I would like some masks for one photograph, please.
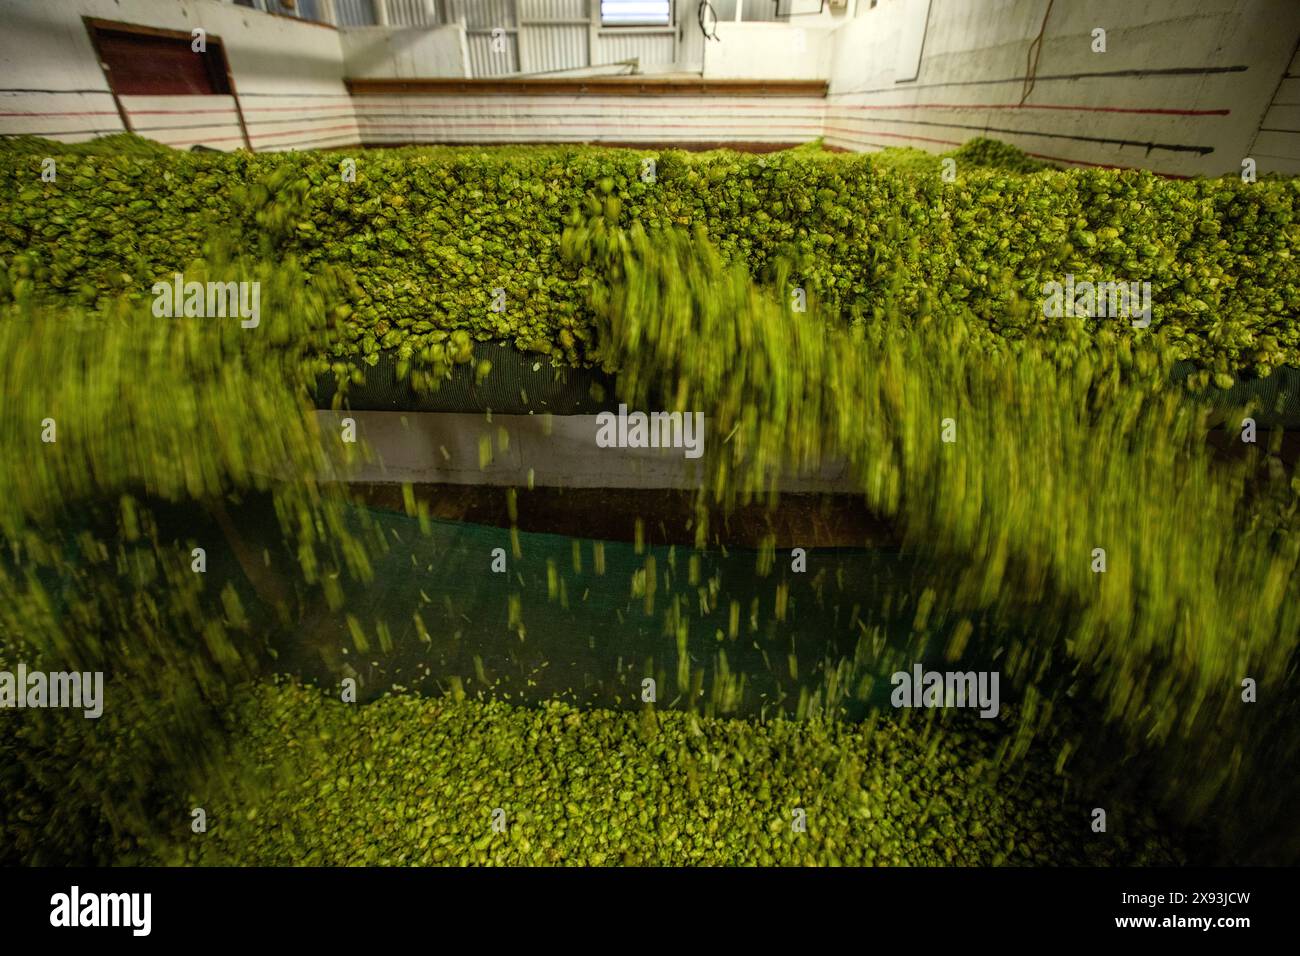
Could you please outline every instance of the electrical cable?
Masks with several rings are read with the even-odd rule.
[[[1048,0],[1047,6],[1044,15],[1038,34],[1032,42],[1027,53],[1027,66],[1025,80],[1019,105],[1023,106],[1034,88],[1039,56],[1041,52],[1042,41],[1045,31],[1046,24],[1055,0]]]
[[[702,33],[706,41],[711,40],[715,40],[721,42],[716,32],[716,27],[718,20],[717,14],[709,0],[702,0],[697,10],[697,16]],[[711,35],[707,26],[705,14],[706,8],[713,19],[713,31]]]

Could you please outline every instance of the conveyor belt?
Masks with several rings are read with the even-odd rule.
[[[408,379],[398,379],[396,350],[381,351],[375,365],[358,364],[366,376],[363,384],[352,384],[347,391],[347,408],[357,411],[465,412],[492,412],[502,414],[552,413],[565,415],[592,414],[604,410],[617,410],[612,378],[599,370],[553,364],[549,357],[521,352],[510,343],[480,342],[474,344],[474,358],[470,363],[454,366],[450,377],[435,391],[417,391]],[[315,397],[317,408],[329,409],[338,389],[332,372],[318,378]],[[475,365],[486,358],[493,367],[481,384],[476,384]]]
[[[358,364],[366,376],[362,385],[353,384],[348,391],[346,406],[351,410],[467,413],[489,411],[501,414],[549,413],[563,415],[588,415],[618,408],[614,377],[598,369],[553,364],[549,357],[522,352],[507,342],[477,342],[473,362],[456,366],[435,392],[416,391],[408,379],[398,379],[396,350],[381,351],[375,365]],[[1260,428],[1300,429],[1300,369],[1282,366],[1265,379],[1242,374],[1230,389],[1208,388],[1198,396],[1219,409],[1243,408],[1252,398],[1260,401],[1254,417]],[[329,409],[337,390],[332,372],[318,378],[315,396],[316,408]],[[1199,369],[1193,362],[1175,365],[1173,381],[1183,383]],[[492,370],[482,383],[475,383],[475,365],[484,358],[492,362]]]

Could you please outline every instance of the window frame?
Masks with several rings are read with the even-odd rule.
[[[674,28],[676,21],[676,0],[667,0],[667,19],[663,22],[647,20],[643,21],[633,21],[609,22],[605,20],[604,9],[604,0],[602,0],[601,4],[597,11],[598,22],[597,27],[601,30],[619,30],[623,29],[646,30],[650,29],[659,30],[669,30]]]

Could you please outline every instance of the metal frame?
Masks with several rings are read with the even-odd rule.
[[[653,23],[631,24],[606,24],[601,16],[599,1],[592,5],[594,10],[591,14],[597,22],[600,30],[616,30],[621,32],[627,30],[636,32],[654,30],[666,30],[675,29],[676,23],[676,12],[677,0],[668,0],[669,7],[667,23],[662,25]]]

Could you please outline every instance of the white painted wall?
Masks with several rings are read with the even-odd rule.
[[[465,31],[461,24],[428,28],[391,29],[380,27],[341,28],[339,33],[346,76],[356,78],[426,78],[449,77],[468,78],[471,74]]]
[[[153,0],[0,0],[0,114],[0,134],[30,133],[73,142],[123,130],[120,119],[81,18],[85,16],[185,32],[199,26],[222,39],[254,148],[258,151],[352,143],[359,139],[351,103],[343,84],[343,61],[338,32],[330,27],[261,13],[215,0],[187,0],[183,3]],[[132,124],[141,135],[184,148],[196,143],[232,150],[243,143],[228,97],[127,97]]]
[[[1300,150],[1290,136],[1259,133],[1300,35],[1300,4],[1292,0],[1164,0],[1156,5],[1114,0],[1054,4],[1046,24],[1034,87],[1022,106],[1027,51],[1043,24],[1046,0],[882,0],[836,31],[826,122],[827,142],[862,151],[903,144],[940,152],[981,134],[1009,141],[1032,153],[1064,162],[1142,167],[1173,174],[1217,174],[1236,171],[1259,137],[1259,171],[1293,169]],[[1106,29],[1106,53],[1091,52],[1093,28]],[[1281,123],[1292,120],[1283,110],[1272,117]]]
[[[223,149],[233,149],[244,145],[233,96],[207,96],[199,97],[186,95],[162,97],[142,96],[125,96],[120,99],[134,129],[148,129],[147,138],[185,149],[195,142]]]
[[[1251,155],[1262,168],[1300,176],[1300,49],[1297,49],[1286,74],[1279,85],[1249,151]]]
[[[802,143],[821,136],[823,99],[817,97],[653,96],[412,94],[358,95],[355,104],[364,142],[378,144],[421,143],[517,143],[540,142],[671,143],[743,142]]]
[[[882,0],[883,5],[873,9],[866,7],[859,17],[847,21],[833,34],[832,66],[830,77],[832,94],[916,76],[922,44],[926,34],[927,14],[931,0]]]
[[[703,76],[710,78],[827,80],[830,76],[833,52],[832,31],[825,27],[794,25],[776,22],[720,22],[716,29],[718,40],[706,42],[703,48]]]

